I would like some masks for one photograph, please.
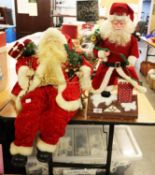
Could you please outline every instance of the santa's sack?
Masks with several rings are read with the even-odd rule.
[[[145,76],[147,76],[148,71],[151,69],[155,69],[155,63],[154,63],[147,61],[143,61],[140,66],[140,72]]]

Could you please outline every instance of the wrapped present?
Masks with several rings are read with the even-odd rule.
[[[133,87],[130,83],[126,82],[119,82],[118,85],[118,101],[121,103],[127,103],[132,102],[133,88]]]
[[[34,54],[35,54],[36,45],[31,41],[33,40],[27,39],[22,42],[24,43],[20,43],[18,40],[9,51],[8,54],[12,57],[16,59],[20,58],[22,56],[30,56]]]
[[[9,51],[8,54],[12,57],[16,59],[17,59],[21,56],[23,52],[24,46],[23,44],[17,41]]]

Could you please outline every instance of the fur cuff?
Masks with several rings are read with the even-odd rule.
[[[22,109],[21,101],[21,97],[25,95],[26,94],[26,90],[24,90],[20,91],[20,92],[15,100],[16,109],[19,111]]]
[[[25,156],[28,156],[32,154],[33,148],[33,147],[19,146],[15,145],[12,141],[10,148],[10,152],[12,155],[21,154]]]
[[[42,138],[38,138],[37,143],[37,148],[41,151],[43,151],[53,153],[55,150],[57,145],[55,144],[56,145],[49,144],[45,142],[42,140],[40,139]]]
[[[59,107],[67,111],[74,111],[80,108],[81,104],[81,103],[80,99],[69,101],[67,101],[63,98],[62,93],[65,89],[66,88],[66,84],[64,85],[62,85],[58,86],[58,94],[56,98],[56,101]]]
[[[82,72],[82,76],[80,78],[79,76],[81,88],[84,90],[89,90],[91,87],[91,77],[90,76],[91,72],[91,68],[87,66],[83,66],[80,68],[80,72]]]
[[[106,56],[105,55],[105,51],[101,50],[99,51],[98,52],[98,58],[105,58]]]
[[[127,21],[130,20],[130,17],[125,15],[120,16],[118,15],[112,14],[114,15],[109,15],[109,19],[110,21],[117,20],[123,20]]]
[[[129,63],[133,66],[134,66],[137,60],[138,59],[134,56],[129,56],[128,59]]]
[[[27,89],[29,85],[29,77],[27,76],[32,76],[34,73],[34,71],[27,66],[23,66],[19,68],[18,73],[18,82],[21,88],[23,89]]]

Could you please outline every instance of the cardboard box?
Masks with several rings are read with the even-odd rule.
[[[0,32],[0,47],[2,47],[6,45],[6,33],[4,32]]]
[[[0,47],[0,92],[4,90],[6,88],[8,81],[8,71],[7,66],[8,68],[7,63],[7,51],[6,46],[2,46],[4,47]]]

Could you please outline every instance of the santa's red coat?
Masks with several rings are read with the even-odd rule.
[[[139,54],[138,45],[136,38],[133,36],[131,36],[131,38],[129,42],[124,46],[113,43],[111,43],[108,39],[102,40],[98,46],[98,47],[110,49],[110,54],[108,57],[108,61],[106,62],[113,63],[120,62],[124,62],[124,61],[120,56],[120,54],[122,54],[128,59],[129,56],[133,56],[137,58],[138,58]],[[100,86],[102,82],[106,78],[105,75],[109,67],[106,66],[102,63],[101,62],[94,77],[92,83],[93,88],[96,89],[100,88]],[[128,67],[127,65],[127,67],[123,67],[123,69],[127,75],[128,75],[133,78],[133,79],[138,80],[138,77],[136,72],[133,66]],[[116,84],[117,80],[119,76],[115,70],[114,70],[110,78],[108,85],[111,85]],[[98,56],[98,50],[96,49],[94,49],[94,54],[97,58]]]
[[[56,145],[60,137],[64,135],[66,126],[72,117],[74,116],[78,109],[76,110],[70,111],[62,109],[56,102],[56,98],[58,94],[58,90],[57,87],[50,85],[38,87],[32,91],[28,92],[21,98],[21,102],[22,108],[18,114],[15,121],[15,137],[14,144],[18,151],[15,153],[22,153],[21,147],[29,148],[33,146],[34,139],[37,133],[40,132],[40,139],[45,143],[51,145]],[[66,87],[62,93],[62,97],[63,97],[65,101],[79,100],[81,93],[79,79],[76,74],[72,79],[69,79],[68,74],[63,70],[65,81],[66,79]],[[32,69],[36,70],[37,66],[37,59],[32,57],[25,57],[17,61],[16,68],[18,74],[19,69],[26,65]],[[15,96],[18,96],[22,90],[22,89],[18,83],[16,83],[12,91]],[[84,58],[83,62],[83,66],[92,67]]]

